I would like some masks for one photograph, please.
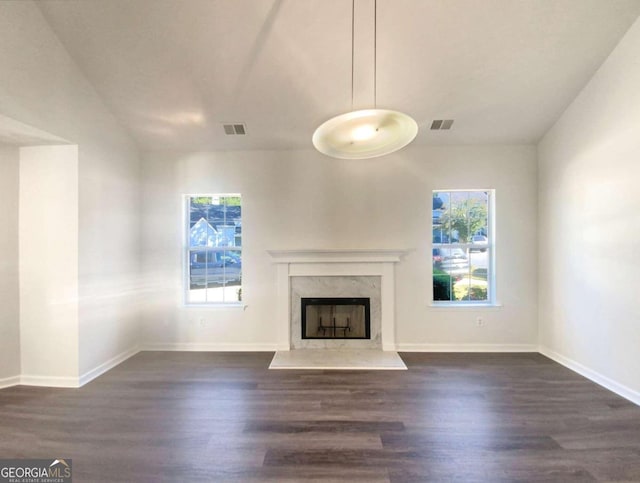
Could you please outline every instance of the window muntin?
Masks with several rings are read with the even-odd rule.
[[[242,206],[240,194],[216,194],[212,195],[190,195],[186,197],[187,213],[187,224],[185,259],[185,303],[190,304],[239,304],[242,300]]]
[[[494,289],[492,263],[494,253],[493,236],[491,228],[493,191],[489,190],[439,190],[433,192],[432,219],[432,239],[433,299],[435,304],[451,305],[460,304],[482,304],[493,303]]]

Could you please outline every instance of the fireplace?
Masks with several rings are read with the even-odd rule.
[[[290,319],[291,349],[327,349],[331,350],[350,349],[381,349],[381,278],[377,276],[350,276],[298,276],[290,277]]]
[[[371,339],[371,332],[370,299],[362,297],[358,298],[341,297],[321,298],[315,298],[301,297],[301,333],[302,339]]]
[[[277,277],[276,316],[278,329],[278,350],[311,349],[369,349],[396,350],[395,341],[395,283],[394,266],[408,252],[397,249],[296,249],[294,250],[267,250],[277,267]],[[370,298],[370,339],[302,339],[301,298],[336,297],[336,296],[365,297]]]

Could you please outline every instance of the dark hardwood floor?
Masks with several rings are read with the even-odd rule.
[[[55,389],[18,386],[0,391],[0,457],[72,458],[75,482],[243,481],[452,481],[475,482],[530,481],[640,481],[640,408],[538,354],[402,354],[409,371],[268,371],[271,353],[208,353],[142,352],[81,389]]]

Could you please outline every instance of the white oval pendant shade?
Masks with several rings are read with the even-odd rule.
[[[364,159],[377,157],[392,153],[402,148],[411,142],[417,136],[418,126],[414,119],[407,115],[397,111],[380,109],[368,109],[344,113],[328,120],[318,127],[312,137],[313,144],[317,150],[331,157],[343,159]]]

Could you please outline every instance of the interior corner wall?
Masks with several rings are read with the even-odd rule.
[[[73,385],[78,376],[78,154],[76,146],[39,146],[20,148],[19,213],[20,342],[21,364],[23,381],[55,385]]]
[[[136,147],[67,51],[43,16],[36,1],[0,2],[0,64],[2,68],[0,79],[0,114],[50,133],[78,145],[78,201],[74,209],[78,212],[78,262],[79,352],[78,375],[95,375],[135,350],[139,342],[139,237],[140,210],[139,195],[140,164]]]
[[[587,85],[539,144],[539,326],[542,351],[640,403],[640,312],[638,303],[640,263],[640,161],[640,19],[630,29]]]
[[[410,146],[395,154],[370,160],[336,160],[311,150],[178,153],[153,152],[143,155],[143,268],[145,292],[144,339],[151,349],[271,350],[277,348],[276,305],[276,267],[266,250],[275,249],[363,249],[393,248],[411,251],[396,267],[396,341],[400,350],[535,350],[537,346],[537,311],[536,151],[534,146],[480,146],[430,147]],[[431,308],[431,249],[432,189],[496,189],[497,296],[503,306],[495,308]],[[241,193],[243,205],[243,299],[246,309],[185,307],[182,302],[184,219],[184,195],[198,193]],[[482,328],[475,324],[479,314],[486,320]]]
[[[19,154],[18,147],[0,144],[0,228],[0,293],[0,388],[3,379],[14,378],[20,375],[19,289],[18,260],[18,210]]]

